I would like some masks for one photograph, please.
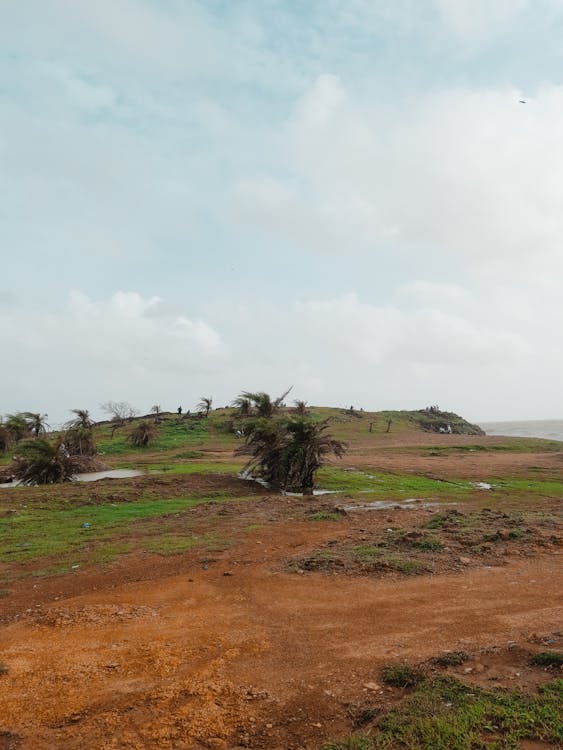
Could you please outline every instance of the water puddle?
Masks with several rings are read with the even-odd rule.
[[[130,469],[116,469],[114,470],[109,470],[96,472],[80,473],[75,475],[74,480],[78,481],[87,482],[97,481],[98,480],[108,478],[129,478],[143,475],[142,471]]]
[[[255,477],[247,471],[242,471],[237,474],[238,478],[248,481],[256,482],[267,489],[271,489],[269,483],[260,477]],[[330,494],[337,494],[341,492],[341,490],[314,489],[312,495],[319,496]],[[281,494],[285,496],[298,497],[304,496],[304,493],[281,491]]]
[[[118,479],[135,477],[143,475],[142,471],[130,469],[116,469],[114,470],[110,470],[95,472],[79,473],[73,476],[73,481],[84,482],[92,482],[108,478],[113,478]],[[15,487],[20,486],[20,482],[16,480],[8,483],[0,483],[0,488],[7,487]]]

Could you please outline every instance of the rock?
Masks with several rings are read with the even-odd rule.
[[[372,691],[377,691],[381,690],[381,686],[378,684],[374,682],[367,682],[362,686],[366,689]]]
[[[461,556],[458,558],[460,563],[467,565],[471,563],[471,558],[465,557],[466,556]]]

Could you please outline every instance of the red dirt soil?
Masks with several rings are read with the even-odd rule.
[[[560,558],[557,554],[510,562],[503,567],[474,569],[464,574],[392,579],[357,578],[283,573],[280,562],[335,535],[329,523],[283,522],[253,532],[243,543],[203,564],[196,554],[180,556],[182,573],[170,574],[174,560],[143,556],[123,558],[105,572],[89,571],[33,584],[24,581],[13,590],[10,623],[3,628],[1,658],[10,668],[1,678],[0,711],[0,748],[19,747],[34,750],[49,748],[175,748],[315,748],[350,728],[345,705],[365,700],[367,683],[378,682],[380,665],[396,660],[419,661],[451,649],[474,652],[515,641],[522,644],[539,633],[555,633],[561,624]],[[496,654],[497,664],[483,669],[490,684],[527,685],[530,669],[519,672]],[[38,603],[23,610],[24,596],[33,593]],[[145,581],[128,582],[130,570]],[[394,697],[383,692],[379,699],[384,703]],[[477,664],[495,660],[485,654]]]

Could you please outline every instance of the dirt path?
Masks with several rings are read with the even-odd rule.
[[[365,683],[377,681],[380,664],[399,659],[421,660],[449,649],[477,650],[487,646],[525,639],[538,632],[550,633],[560,628],[561,566],[558,554],[514,561],[500,568],[476,568],[463,574],[420,577],[397,580],[289,574],[282,571],[282,561],[329,532],[323,529],[312,535],[311,523],[281,523],[256,533],[232,551],[205,565],[193,559],[187,571],[146,581],[118,583],[111,588],[101,579],[98,591],[39,604],[2,628],[1,659],[10,669],[1,679],[0,722],[0,748],[88,748],[167,749],[258,747],[283,750],[318,747],[324,741],[349,727],[344,706],[365,696]]]

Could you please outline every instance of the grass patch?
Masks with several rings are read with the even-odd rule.
[[[350,493],[358,492],[365,493],[372,493],[376,496],[403,498],[408,497],[415,497],[424,498],[447,495],[451,497],[468,493],[474,489],[469,482],[449,482],[432,479],[423,476],[375,473],[368,471],[346,470],[334,467],[324,467],[318,471],[316,483],[324,489],[335,490]]]
[[[404,688],[413,687],[420,683],[424,678],[424,674],[421,669],[407,665],[399,664],[386,666],[382,671],[382,680],[386,685],[399,688]]]
[[[155,437],[147,448],[134,448],[129,441],[129,435],[136,423],[127,424],[117,429],[112,438],[110,425],[106,425],[96,428],[96,442],[99,452],[105,455],[141,454],[148,451],[152,452],[178,449],[191,444],[200,444],[204,442],[208,433],[208,424],[206,419],[194,419],[177,421],[176,419],[170,419],[163,422],[157,427],[158,431]]]
[[[558,745],[563,741],[563,680],[556,680],[541,686],[536,694],[531,695],[501,690],[488,691],[462,682],[451,677],[440,677],[424,682],[396,708],[377,720],[369,734],[356,735],[343,741],[325,745],[324,750],[347,750],[351,748],[365,750],[394,750],[398,748],[413,750],[517,750],[524,739],[541,741]]]
[[[306,519],[308,521],[330,521],[337,522],[342,520],[342,515],[337,513],[324,511],[318,511],[318,512],[308,515]]]
[[[469,660],[469,655],[463,651],[455,651],[451,652],[448,652],[432,659],[432,663],[438,666],[443,667],[459,666]]]
[[[227,474],[236,475],[241,471],[242,465],[233,463],[223,462],[200,462],[202,463],[179,464],[149,464],[145,467],[150,471],[163,472],[173,475],[180,474]]]
[[[164,556],[179,554],[198,548],[203,547],[211,551],[217,551],[225,548],[225,544],[219,540],[214,534],[208,534],[201,536],[171,535],[166,535],[143,543],[143,548],[148,552]]]
[[[563,666],[563,653],[558,651],[547,651],[535,654],[530,660],[530,663],[537,666],[550,667],[559,667]]]
[[[141,520],[155,518],[186,511],[199,505],[210,502],[226,502],[235,499],[228,495],[208,497],[187,496],[168,499],[141,499],[137,501],[81,506],[74,508],[52,510],[48,508],[39,508],[22,511],[16,515],[0,519],[0,562],[16,562],[86,550],[93,545],[125,531],[132,524]],[[88,528],[83,527],[85,523],[90,524]]]

